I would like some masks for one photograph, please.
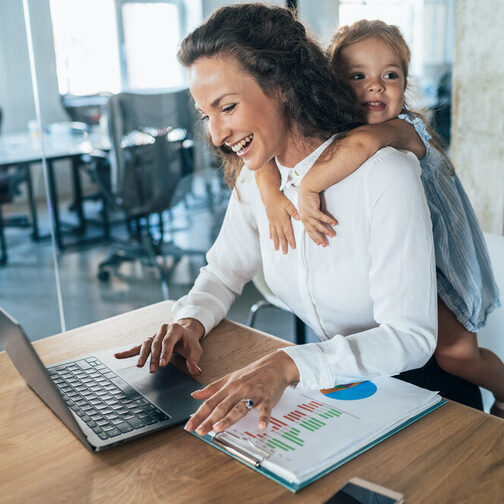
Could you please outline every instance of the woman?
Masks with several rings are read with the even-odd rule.
[[[274,157],[281,172],[283,193],[296,204],[299,181],[338,133],[360,124],[360,114],[346,85],[334,81],[322,50],[307,36],[304,28],[287,9],[256,4],[223,7],[184,40],[178,58],[189,71],[191,93],[213,142],[225,160],[228,178],[235,187],[219,236],[207,256],[208,264],[201,272],[189,294],[174,305],[174,324],[164,325],[154,338],[147,339],[142,345],[116,356],[122,358],[140,354],[138,363],[141,367],[150,355],[150,372],[166,365],[175,347],[186,357],[189,371],[197,376],[201,371],[197,365],[202,352],[199,340],[222,320],[235,297],[261,266],[271,291],[316,332],[322,342],[283,349],[267,356],[193,394],[196,398],[206,400],[185,426],[201,435],[213,430],[223,431],[246,414],[251,406],[259,408],[259,429],[265,429],[272,409],[287,386],[318,388],[395,374],[424,365],[436,347],[436,292],[430,219],[420,183],[417,158],[390,148],[381,150],[352,175],[325,192],[327,210],[340,221],[338,237],[322,249],[306,237],[301,222],[294,223],[297,249],[284,256],[276,254],[270,241],[267,218],[252,173]]]

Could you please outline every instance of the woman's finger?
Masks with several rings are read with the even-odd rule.
[[[170,360],[174,350],[176,344],[183,336],[183,328],[179,324],[175,323],[170,325],[162,340],[161,347],[159,363],[160,367],[166,367]]]
[[[143,367],[150,353],[151,349],[152,342],[154,338],[155,334],[154,336],[146,339],[141,346],[140,352],[139,354],[139,358],[137,362],[137,367]]]
[[[192,431],[199,428],[216,409],[222,410],[222,406],[219,405],[225,397],[225,392],[224,394],[217,392],[205,401],[191,417],[189,421],[185,424],[185,430]],[[192,396],[197,399],[202,399],[198,397],[193,393]],[[220,417],[215,420],[216,421],[222,417]],[[224,414],[228,412],[225,410]]]
[[[122,359],[127,358],[138,355],[140,351],[142,345],[138,345],[126,351],[124,351],[118,352],[114,354],[114,357],[118,359]]]
[[[202,371],[199,365],[199,361],[201,357],[203,351],[199,342],[200,341],[196,341],[192,343],[186,360],[186,364],[189,371],[192,375],[200,375]]]
[[[199,390],[197,390],[191,393],[192,396],[197,399],[202,400],[206,399],[217,393],[227,382],[230,376],[226,376],[210,384]]]
[[[265,430],[270,420],[272,407],[270,402],[264,399],[259,405],[259,413],[258,426],[259,430]]]
[[[236,403],[224,417],[212,425],[213,430],[217,432],[221,432],[227,429],[247,414],[249,410],[245,404],[244,400],[241,400],[237,403]]]
[[[157,371],[159,367],[159,360],[161,352],[163,340],[164,339],[168,329],[168,324],[162,324],[158,332],[155,336],[152,342],[150,352],[151,352],[150,363],[150,372],[153,373]]]

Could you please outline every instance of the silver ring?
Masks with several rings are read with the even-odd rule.
[[[254,407],[254,403],[252,399],[248,398],[244,399],[242,399],[242,402],[244,402],[247,409],[249,410],[253,408]]]

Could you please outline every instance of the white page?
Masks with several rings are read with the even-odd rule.
[[[260,465],[289,481],[300,483],[380,437],[440,400],[438,394],[389,377],[330,392],[296,390],[288,388],[273,410],[271,422],[264,432],[257,430],[258,410],[254,409],[226,432],[226,439],[234,441],[238,446],[252,448],[251,444],[271,454]]]

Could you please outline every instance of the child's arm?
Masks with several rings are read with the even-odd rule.
[[[345,178],[352,173],[381,148],[388,146],[411,151],[420,159],[424,158],[426,151],[425,146],[412,125],[401,119],[394,119],[384,123],[362,126],[350,131],[342,140],[334,142],[326,150],[304,177],[300,185],[299,194],[299,213],[304,226],[309,235],[315,243],[323,246],[327,245],[326,235],[331,236],[335,234],[331,227],[337,224],[333,217],[321,211],[320,193]]]
[[[255,176],[259,191],[266,210],[270,231],[270,237],[273,241],[275,250],[279,249],[280,244],[285,255],[289,244],[293,250],[296,246],[291,222],[290,218],[300,219],[299,215],[295,207],[290,201],[279,189],[281,178],[276,163],[272,160],[267,164],[255,172]]]

